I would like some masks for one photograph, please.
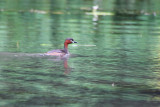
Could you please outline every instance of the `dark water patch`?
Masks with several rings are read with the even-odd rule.
[[[158,89],[148,89],[144,90],[139,91],[144,94],[152,95],[155,96],[159,96],[160,94],[160,90]]]

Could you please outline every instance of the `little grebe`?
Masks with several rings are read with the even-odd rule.
[[[77,43],[76,41],[75,41],[71,38],[67,38],[64,43],[64,49],[60,49],[52,50],[44,54],[47,55],[60,56],[69,55],[68,46],[68,44]]]

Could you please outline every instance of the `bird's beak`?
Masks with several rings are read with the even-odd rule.
[[[76,41],[72,41],[72,43],[78,43]]]

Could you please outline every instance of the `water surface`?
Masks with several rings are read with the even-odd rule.
[[[62,0],[33,0],[20,0],[22,1],[14,0],[12,1],[0,1],[0,100],[0,106],[11,107],[39,107],[43,106],[48,107],[56,106],[73,107],[124,107],[158,107],[160,104],[160,88],[159,81],[160,75],[159,71],[160,67],[160,33],[159,0],[147,1],[129,0],[127,3],[122,0],[99,0],[82,1],[76,0],[72,1]],[[77,44],[70,45],[69,48],[71,55],[70,57],[60,58],[49,56],[44,56],[43,53],[53,49],[59,49],[63,48],[63,42],[67,37],[71,37],[79,43]],[[92,7],[97,5],[99,6],[98,10],[94,10]]]

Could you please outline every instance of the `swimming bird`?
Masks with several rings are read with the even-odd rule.
[[[52,50],[44,54],[47,55],[59,56],[63,56],[68,55],[70,54],[68,50],[68,45],[73,43],[77,43],[76,40],[75,42],[73,38],[67,38],[64,43],[64,49],[58,49]]]

